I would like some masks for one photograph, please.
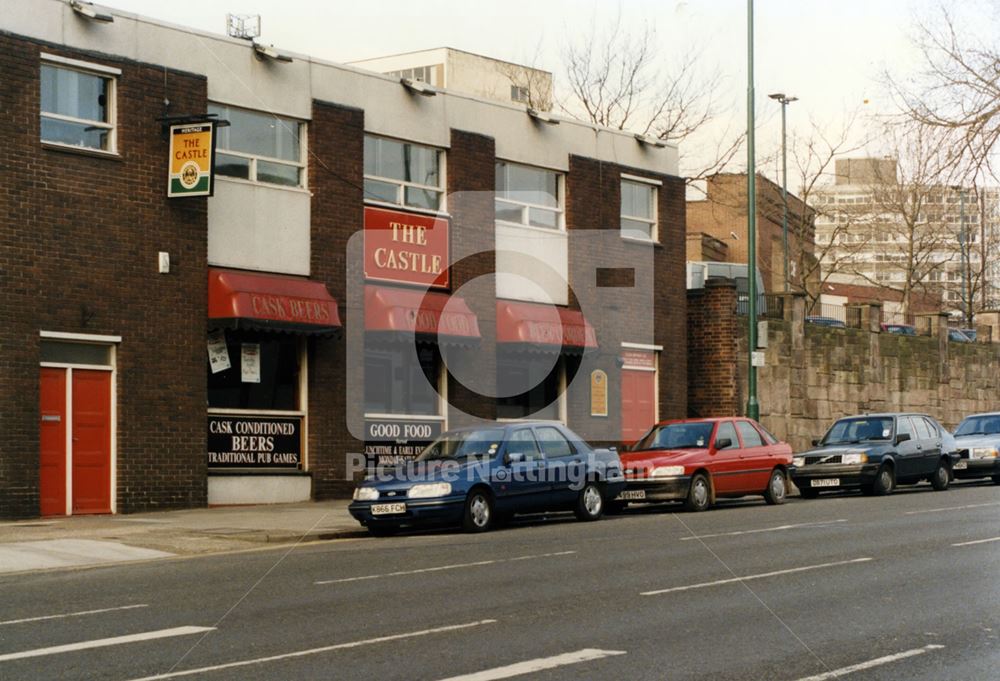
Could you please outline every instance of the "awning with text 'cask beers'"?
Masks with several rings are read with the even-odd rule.
[[[331,334],[341,327],[337,304],[323,283],[299,277],[214,268],[208,270],[208,310],[209,326],[281,331],[314,335]]]
[[[580,311],[552,305],[499,300],[496,305],[496,326],[498,343],[561,347],[568,351],[581,351],[587,348],[598,348],[595,330]]]
[[[480,337],[478,319],[461,297],[447,294],[420,290],[368,285],[365,289],[365,330],[372,332],[393,332],[407,334],[415,334],[427,337],[436,335],[439,341],[477,341]]]

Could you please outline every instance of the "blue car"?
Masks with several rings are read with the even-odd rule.
[[[404,527],[461,525],[468,532],[483,532],[515,514],[562,510],[573,511],[580,520],[597,520],[602,516],[607,503],[618,495],[625,483],[618,455],[614,450],[592,448],[563,424],[548,422],[494,423],[496,424],[447,431],[434,441],[412,463],[376,471],[357,487],[348,512],[374,535],[391,535]]]

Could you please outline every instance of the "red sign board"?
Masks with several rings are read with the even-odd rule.
[[[445,218],[370,207],[366,207],[364,222],[364,272],[367,279],[445,288],[449,287],[449,221]]]

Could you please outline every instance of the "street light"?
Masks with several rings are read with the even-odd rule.
[[[756,239],[755,162],[754,136],[755,124],[754,108],[753,35],[753,0],[748,0],[747,9],[747,48],[748,52],[747,91],[747,144],[748,166],[747,172],[748,224],[748,292],[749,296],[748,317],[748,348],[749,352],[748,373],[748,398],[745,415],[755,420],[759,419],[759,404],[757,398],[757,373],[755,363],[755,358],[757,347],[757,293],[756,270]]]
[[[787,181],[787,161],[786,144],[787,140],[786,129],[786,108],[789,103],[798,101],[797,97],[787,96],[783,93],[773,93],[768,97],[781,103],[782,136],[782,188],[783,210],[783,245],[784,267],[784,289],[786,293],[790,291],[789,268],[788,218]]]

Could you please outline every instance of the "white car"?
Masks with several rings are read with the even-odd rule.
[[[1000,412],[971,415],[965,418],[955,431],[955,438],[960,458],[953,466],[954,477],[958,479],[972,479],[990,477],[995,484],[1000,484]]]

